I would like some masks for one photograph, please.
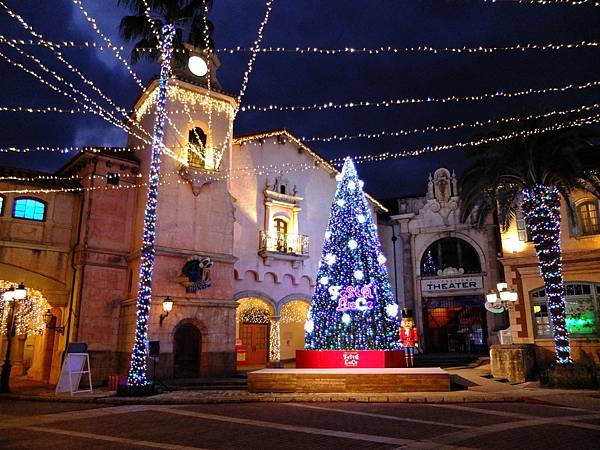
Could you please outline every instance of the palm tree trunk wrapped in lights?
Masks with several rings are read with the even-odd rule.
[[[171,62],[173,51],[172,43],[175,33],[175,27],[171,24],[166,24],[161,29],[161,67],[157,97],[157,105],[151,152],[151,159],[147,199],[144,221],[144,232],[141,256],[137,302],[136,329],[128,379],[128,385],[134,387],[142,387],[148,384],[146,376],[146,349],[148,326],[148,319],[150,308],[152,289],[152,282],[155,254],[154,241],[155,243],[157,217],[156,213],[159,181],[160,177],[160,162],[166,116],[167,83],[171,74]]]
[[[522,207],[526,222],[529,228],[538,260],[540,272],[545,285],[548,309],[552,323],[556,354],[558,364],[571,364],[571,360],[568,333],[566,326],[566,306],[564,296],[564,286],[562,272],[562,263],[560,243],[561,231],[560,196],[558,189],[553,186],[538,185],[524,189]]]
[[[561,366],[572,364],[567,324],[564,287],[561,263],[561,199],[565,201],[571,221],[575,218],[569,199],[574,191],[583,191],[600,198],[600,161],[597,144],[598,130],[590,127],[581,126],[564,128],[537,134],[523,133],[523,137],[498,140],[480,148],[473,156],[474,161],[465,171],[460,179],[461,211],[461,221],[472,220],[481,227],[494,210],[502,230],[507,231],[520,212],[522,212],[537,255],[539,271],[544,282],[556,353],[556,363]],[[548,119],[533,119],[519,124],[506,123],[490,133],[490,138],[547,127]]]

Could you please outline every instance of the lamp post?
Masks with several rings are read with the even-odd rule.
[[[0,376],[0,393],[9,393],[10,389],[9,382],[12,365],[11,360],[11,349],[12,339],[15,334],[14,318],[17,305],[17,301],[24,299],[27,295],[27,292],[23,283],[20,283],[16,289],[12,287],[8,290],[4,292],[3,297],[4,302],[8,304],[9,310],[7,321],[7,346],[5,354],[5,359]]]
[[[496,286],[496,290],[490,290],[486,295],[486,309],[492,312],[501,313],[512,308],[510,306],[518,300],[518,293],[508,289],[508,284],[505,282],[499,282]]]
[[[164,320],[169,314],[169,313],[172,309],[173,305],[173,300],[168,296],[163,300],[162,305],[163,311],[166,313],[160,315],[160,320],[159,324],[161,327]]]
[[[56,316],[53,315],[50,309],[48,309],[46,313],[44,315],[44,319],[46,326],[47,329],[50,329],[55,331],[61,334],[62,335],[64,335],[65,328],[64,326],[60,327],[60,326],[53,325],[53,320]]]

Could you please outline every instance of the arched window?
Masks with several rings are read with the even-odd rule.
[[[205,162],[203,158],[205,157],[205,149],[207,142],[207,136],[203,129],[199,127],[195,127],[189,131],[188,138],[188,143],[189,147],[188,152],[188,163],[190,166],[203,167],[205,166]]]
[[[566,325],[569,335],[582,335],[586,336],[598,334],[598,310],[600,299],[600,284],[585,283],[579,282],[565,283],[566,319]],[[552,326],[547,304],[545,288],[539,288],[530,292],[530,296],[535,330],[535,336],[538,338],[552,338]]]
[[[481,273],[481,265],[479,256],[473,246],[461,239],[455,238],[443,238],[436,241],[427,248],[422,257],[421,262],[421,276],[435,276],[438,270],[443,270],[451,267],[457,269],[463,269],[465,273]]]
[[[38,221],[45,221],[46,217],[46,203],[38,199],[27,197],[16,198],[14,202],[13,213],[14,218],[24,219]]]
[[[274,224],[276,239],[276,250],[279,252],[286,253],[288,250],[287,242],[288,240],[287,232],[288,234],[288,224],[286,220],[282,218],[274,218]]]
[[[5,198],[4,196],[0,194],[0,216],[2,216],[4,211]]]
[[[589,200],[578,205],[577,209],[581,233],[581,234],[586,235],[595,234],[600,233],[600,223],[598,209],[598,202],[596,201]]]

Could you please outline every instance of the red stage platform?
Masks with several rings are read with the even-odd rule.
[[[296,350],[296,368],[300,369],[311,368],[402,368],[406,367],[404,352],[400,350]]]

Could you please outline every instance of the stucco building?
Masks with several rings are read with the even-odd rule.
[[[599,200],[583,192],[576,192],[569,201],[574,215],[570,216],[566,202],[562,199],[561,212],[561,231],[562,269],[565,285],[567,312],[567,326],[573,358],[578,361],[583,350],[600,365],[599,319],[600,315],[600,231]],[[509,230],[501,234],[502,250],[501,261],[506,273],[506,280],[519,295],[519,299],[514,308],[509,311],[512,342],[516,344],[534,344],[536,360],[541,365],[547,365],[554,362],[554,343],[552,337],[543,281],[539,273],[536,255],[522,215],[519,215]]]
[[[150,360],[150,372],[164,378],[227,375],[236,370],[236,338],[245,350],[245,364],[255,365],[278,364],[280,360],[292,359],[304,343],[304,326],[338,170],[285,130],[233,138],[234,97],[220,90],[216,77],[217,59],[210,63],[212,83],[210,91],[204,78],[197,77],[184,67],[176,68],[168,89],[167,126],[161,158],[161,177],[158,194],[156,253],[153,283],[153,301],[149,321],[149,339],[159,358]],[[0,279],[21,283],[41,291],[52,307],[53,321],[42,335],[14,339],[15,377],[27,373],[28,378],[56,383],[64,350],[69,342],[80,341],[88,343],[94,382],[104,382],[110,374],[126,374],[135,330],[135,311],[147,181],[150,162],[147,139],[152,133],[158,81],[152,81],[134,105],[128,148],[91,148],[83,150],[55,174],[3,167],[2,175],[15,177],[0,182]],[[167,297],[174,302],[168,316],[160,306]],[[374,209],[383,207],[371,199]]]
[[[380,216],[379,226],[382,243],[387,260],[392,286],[395,290],[400,305],[412,309],[421,337],[421,345],[425,352],[438,353],[451,352],[484,353],[497,338],[498,318],[485,310],[485,294],[496,285],[500,277],[497,253],[497,227],[490,216],[480,230],[476,228],[468,220],[465,224],[460,221],[460,199],[457,176],[446,168],[439,168],[424,181],[425,195],[395,199],[390,203],[391,215]]]

